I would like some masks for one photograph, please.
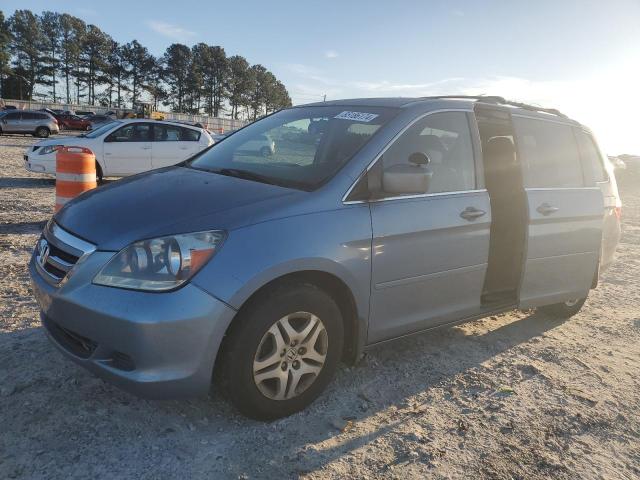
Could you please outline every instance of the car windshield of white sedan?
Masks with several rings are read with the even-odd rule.
[[[103,125],[96,129],[92,130],[88,133],[84,135],[80,135],[81,137],[92,138],[96,138],[109,131],[120,125],[123,122],[117,121],[112,121]]]
[[[256,122],[221,140],[212,147],[188,162],[187,166],[229,176],[305,190],[312,190],[331,177],[387,122],[397,114],[397,109],[354,106],[319,106],[293,108],[281,111]]]

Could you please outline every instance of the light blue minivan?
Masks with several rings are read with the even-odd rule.
[[[149,398],[172,398],[207,394],[213,381],[244,414],[263,420],[292,414],[312,402],[329,382],[341,360],[355,362],[367,347],[403,336],[519,308],[541,307],[551,315],[566,317],[576,314],[597,282],[599,269],[611,262],[620,233],[620,203],[613,179],[589,130],[558,112],[505,101],[500,97],[431,97],[345,100],[296,107],[277,112],[238,131],[181,164],[126,178],[85,194],[65,206],[47,225],[29,263],[33,289],[42,310],[42,321],[53,343],[73,360],[127,390]],[[266,136],[275,144],[268,156],[247,147]]]

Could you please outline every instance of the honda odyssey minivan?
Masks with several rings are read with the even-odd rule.
[[[611,262],[620,232],[620,204],[614,180],[589,129],[557,112],[509,102],[499,97],[432,97],[345,100],[287,108],[253,123],[180,164],[136,175],[86,193],[68,204],[51,219],[36,246],[29,267],[34,292],[42,311],[42,322],[53,343],[72,360],[126,390],[148,398],[175,398],[207,394],[213,381],[242,413],[258,419],[273,419],[296,412],[311,403],[328,384],[341,360],[355,362],[368,347],[397,338],[518,308],[539,308],[553,316],[568,317],[579,311],[591,289],[597,286],[599,269]],[[248,147],[266,137],[275,143],[270,156]]]

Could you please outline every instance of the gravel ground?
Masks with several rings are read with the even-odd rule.
[[[640,474],[640,346],[640,164],[632,165],[619,175],[625,229],[616,264],[607,272],[579,315],[563,322],[532,312],[514,312],[395,342],[372,350],[357,367],[342,367],[325,394],[306,411],[272,423],[260,423],[240,417],[221,397],[189,401],[145,401],[124,393],[64,359],[46,339],[30,289],[26,264],[39,232],[52,212],[54,200],[53,181],[24,171],[21,153],[35,140],[30,137],[2,136],[0,140],[0,478],[401,478],[638,478]]]

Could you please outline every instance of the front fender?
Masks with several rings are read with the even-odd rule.
[[[364,204],[343,207],[335,210],[295,216],[261,223],[231,231],[220,251],[205,268],[197,274],[193,281],[198,286],[226,303],[235,309],[239,309],[256,291],[276,279],[288,274],[305,271],[318,271],[328,273],[338,278],[351,290],[360,319],[368,319],[371,263],[371,241],[372,235],[369,208]]]

